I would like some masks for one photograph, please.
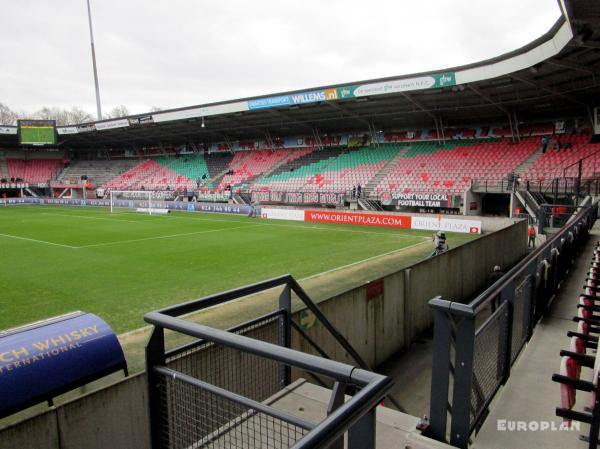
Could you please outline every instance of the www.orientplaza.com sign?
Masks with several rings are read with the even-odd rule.
[[[394,205],[402,207],[424,207],[447,208],[459,208],[461,205],[462,197],[458,195],[450,195],[438,193],[393,193],[385,192],[380,195],[380,199],[383,205]]]

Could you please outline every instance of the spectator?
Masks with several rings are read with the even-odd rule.
[[[531,223],[528,228],[528,248],[531,247],[535,248],[536,232],[535,228]]]
[[[438,247],[441,243],[445,249],[446,251],[448,248],[448,246],[446,242],[446,237],[444,232],[442,231],[438,231],[432,238],[434,242],[434,247]]]
[[[493,285],[496,282],[506,274],[500,269],[502,268],[498,265],[495,265],[491,274],[489,278],[489,286]]]
[[[431,257],[441,254],[444,252],[448,251],[449,247],[446,241],[446,237],[444,232],[440,231],[439,231],[433,236],[434,246],[434,250],[432,254],[431,253]]]
[[[356,186],[354,185],[352,189],[352,195],[351,193],[352,199],[354,199],[356,198]]]
[[[431,255],[431,257],[433,257],[441,254],[447,251],[448,249],[448,245],[444,243],[441,243],[437,245]]]
[[[357,198],[361,198],[362,192],[362,188],[360,184],[358,184],[357,189]]]
[[[507,175],[507,188],[509,191],[513,190],[514,182],[514,173],[512,172]]]
[[[544,154],[545,153],[548,146],[549,140],[547,136],[543,136],[542,139],[542,154]]]
[[[489,285],[490,287],[503,277],[505,274],[499,265],[495,265],[491,274],[489,278]],[[491,303],[492,313],[494,313],[498,306],[498,302],[501,297],[498,295],[493,298]]]

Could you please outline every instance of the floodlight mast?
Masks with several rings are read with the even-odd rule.
[[[88,17],[90,34],[90,38],[91,48],[93,67],[95,86],[96,100],[97,112],[97,116],[98,120],[102,120],[101,106],[100,102],[99,87],[96,62],[94,41],[93,34],[91,14],[90,4],[90,0],[87,0]]]

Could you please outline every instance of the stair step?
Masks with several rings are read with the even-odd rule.
[[[381,181],[397,163],[408,151],[411,147],[404,147],[399,149],[398,153],[394,157],[388,161],[385,165],[365,186],[363,190],[365,197],[370,197],[374,190]]]

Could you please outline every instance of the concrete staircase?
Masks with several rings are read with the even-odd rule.
[[[1,158],[3,159],[0,159],[0,178],[3,178],[8,179],[8,172],[7,161],[5,158]]]
[[[519,175],[521,175],[525,173],[533,163],[541,157],[543,153],[542,152],[542,147],[539,147],[532,155],[524,161],[517,167],[516,166],[515,172]]]
[[[397,163],[399,159],[403,158],[406,153],[410,147],[400,148],[400,149],[394,158],[390,159],[378,173],[363,187],[362,192],[363,192],[362,196],[365,198],[369,198],[373,197],[374,190],[381,181]]]
[[[293,155],[293,151],[290,151],[290,154],[283,158],[278,162],[272,166],[266,171],[248,179],[243,183],[249,185],[248,189],[251,190],[255,187],[255,183],[262,178],[270,176],[272,173],[282,166],[287,164],[289,160]]]

